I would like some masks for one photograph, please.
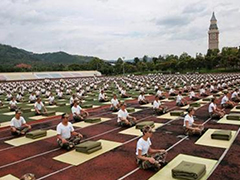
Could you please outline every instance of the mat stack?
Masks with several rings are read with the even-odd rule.
[[[127,110],[130,114],[130,112],[135,112],[135,108],[127,108]]]
[[[91,104],[82,104],[81,107],[84,108],[92,108],[94,106]]]
[[[194,102],[196,103],[191,103],[190,106],[193,107],[200,107],[200,103]]]
[[[179,165],[172,169],[172,177],[176,179],[189,180],[198,180],[202,178],[206,173],[206,166],[204,164],[200,164],[184,161],[182,161]]]
[[[36,139],[47,136],[47,131],[45,130],[36,130],[34,131],[33,131],[26,133],[26,138],[35,139]]]
[[[169,96],[168,99],[169,100],[175,100],[177,98],[173,96]]]
[[[233,120],[240,121],[240,114],[230,114],[226,116],[226,119],[229,120]]]
[[[143,122],[137,123],[136,125],[136,129],[143,129],[144,126],[150,126],[152,128],[156,127],[155,126],[153,121],[145,121]]]
[[[184,114],[184,112],[182,111],[171,111],[170,114],[172,116],[183,116]]]
[[[240,105],[238,105],[237,104],[236,109],[240,109]]]
[[[232,132],[229,130],[218,130],[214,131],[211,135],[211,138],[214,139],[221,140],[225,140],[229,141],[230,140],[232,136]]]
[[[90,154],[99,150],[103,148],[102,147],[101,142],[93,141],[87,141],[85,142],[80,144],[75,147],[77,152],[85,153],[86,154]]]
[[[98,118],[90,118],[83,120],[87,123],[94,123],[101,122],[101,118],[97,117]]]

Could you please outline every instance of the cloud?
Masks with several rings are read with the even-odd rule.
[[[197,52],[205,53],[207,48],[207,33],[212,12],[215,11],[220,31],[220,46],[233,46],[239,44],[238,36],[240,27],[240,22],[238,21],[239,13],[240,1],[236,0],[229,0],[226,4],[225,0],[212,1],[204,0],[185,0],[177,1],[155,0],[148,1],[130,0],[95,0],[87,1],[71,0],[71,2],[64,0],[0,0],[0,42],[35,52],[66,51],[70,53],[96,56],[106,59],[116,59],[123,56],[129,59],[137,56],[142,57],[143,55],[156,56],[169,53],[178,54],[185,52],[193,55]]]

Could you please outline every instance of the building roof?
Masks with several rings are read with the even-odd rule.
[[[215,18],[215,13],[213,12],[212,16],[211,21],[217,21],[216,16]]]

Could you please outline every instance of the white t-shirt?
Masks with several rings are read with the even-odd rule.
[[[226,95],[222,98],[221,103],[221,105],[224,104],[229,101],[229,99]]]
[[[99,96],[98,100],[99,98],[99,100],[104,99],[105,99],[105,94],[104,93],[100,93]]]
[[[18,104],[17,101],[12,101],[12,100],[9,102],[10,106],[16,106]]]
[[[200,93],[201,95],[205,93],[206,92],[205,89],[201,88],[200,91]]]
[[[184,126],[183,124],[184,128],[186,125],[186,121],[188,121],[189,126],[192,127],[192,125],[194,122],[193,116],[191,116],[188,114],[187,114],[184,119]]]
[[[180,103],[183,97],[181,97],[183,96],[179,94],[177,97],[176,103]]]
[[[124,112],[121,108],[118,112],[118,118],[117,122],[121,122],[121,119],[119,118],[124,118],[125,120],[128,116],[129,115],[126,109],[125,110]]]
[[[77,116],[74,114],[80,115],[81,111],[82,108],[78,105],[76,106],[78,107],[72,106],[71,110],[74,117],[75,116]]]
[[[214,108],[215,110],[216,108],[216,103],[215,105],[212,101],[212,104],[211,102],[208,109],[209,113],[212,113]]]
[[[41,101],[40,103],[36,102],[34,105],[34,107],[38,109],[40,112],[43,106],[44,108],[44,105]]]
[[[48,101],[49,99],[49,103],[53,103],[55,98],[53,97],[55,96],[49,96]]]
[[[11,120],[10,125],[12,127],[19,128],[24,124],[26,124],[26,121],[25,120],[21,115],[19,120],[17,120],[14,116]]]
[[[141,155],[143,155],[147,154],[150,147],[152,143],[151,142],[150,138],[146,139],[148,140],[146,141],[142,138],[140,138],[137,143],[136,154],[137,156],[138,154],[138,150],[139,150],[143,151],[141,153]]]
[[[142,95],[140,94],[138,98],[138,101],[144,101],[145,99],[144,95]]]
[[[190,93],[190,99],[194,97],[195,97],[195,93],[196,92],[192,91]]]
[[[62,138],[67,139],[71,137],[71,132],[75,131],[74,130],[73,126],[72,126],[71,122],[68,122],[68,125],[66,126],[63,125],[62,122],[58,124],[57,129],[57,133],[59,136],[60,134]]]
[[[162,95],[162,91],[160,90],[158,90],[157,93],[158,96],[161,96]]]
[[[158,109],[159,107],[160,105],[161,107],[161,103],[158,99],[158,101],[154,100],[153,107],[153,109]]]
[[[234,91],[231,96],[231,98],[236,98],[238,95],[239,94],[235,91]]]
[[[36,96],[34,95],[30,95],[29,98],[30,101],[35,101],[36,100]]]
[[[119,103],[118,99],[116,99],[112,98],[111,103],[115,108]]]

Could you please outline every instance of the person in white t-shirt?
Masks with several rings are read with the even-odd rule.
[[[48,98],[49,104],[50,106],[55,105],[56,105],[55,98],[51,92],[50,95]]]
[[[200,95],[201,96],[205,97],[209,95],[207,94],[205,89],[204,86],[201,86],[199,91]]]
[[[126,98],[130,97],[127,93],[125,89],[123,87],[121,91],[121,96],[122,98]]]
[[[11,129],[12,136],[13,135],[19,136],[21,135],[25,135],[31,128],[31,126],[27,124],[24,118],[24,117],[21,116],[22,112],[20,110],[16,110],[15,115],[16,116],[12,118],[10,123]]]
[[[36,97],[35,93],[33,91],[29,97],[29,102],[31,103],[35,103],[37,98]]]
[[[111,105],[110,110],[114,112],[117,112],[118,111],[120,107],[120,103],[118,99],[117,98],[116,94],[114,94],[112,100],[111,101]]]
[[[71,109],[73,116],[74,121],[77,122],[84,120],[88,115],[89,117],[89,113],[81,108],[79,105],[78,101],[76,100],[75,99],[74,104]]]
[[[180,90],[176,99],[176,105],[181,107],[187,105],[187,101],[185,100],[184,99],[182,95],[182,93]]]
[[[211,118],[215,118],[217,119],[221,118],[225,115],[225,111],[221,109],[218,108],[216,104],[216,100],[214,97],[211,101],[211,102],[208,108],[208,111]]]
[[[21,92],[19,92],[16,97],[17,102],[21,102],[23,99]]]
[[[10,111],[14,111],[18,108],[17,105],[18,104],[15,98],[16,97],[12,97],[9,103],[9,105]]]
[[[45,115],[47,112],[47,110],[41,100],[41,98],[37,98],[37,100],[34,105],[35,110],[35,114],[38,115]]]
[[[169,91],[169,96],[176,96],[175,91],[172,87]]]
[[[63,92],[64,91],[60,90],[57,95],[58,97],[58,99],[63,99]]]
[[[98,98],[99,102],[107,102],[108,100],[106,96],[105,95],[104,91],[102,89],[100,93],[99,92],[99,97]]]
[[[238,89],[234,89],[236,90],[232,93],[231,98],[231,100],[235,102],[240,102],[239,91]]]
[[[145,98],[144,93],[145,92],[141,92],[138,98],[138,103],[141,105],[148,104],[149,103],[147,99]]]
[[[159,85],[159,87],[156,94],[159,98],[161,101],[161,99],[165,99],[167,97],[164,96],[162,90],[161,92],[161,87]]]
[[[118,117],[117,121],[118,125],[125,127],[124,126],[130,127],[135,125],[136,123],[136,118],[132,116],[129,115],[127,110],[126,108],[126,104],[122,103],[124,104],[121,104],[120,110],[118,112]]]
[[[236,104],[232,101],[230,101],[227,95],[228,95],[228,92],[226,91],[224,91],[224,96],[221,101],[221,106],[224,108],[233,108],[235,105]]]
[[[142,130],[143,136],[138,140],[136,150],[136,157],[138,166],[143,169],[153,169],[157,171],[161,168],[165,166],[167,164],[166,159],[167,155],[167,151],[163,149],[154,149],[150,146],[152,145],[150,138],[152,137],[152,128],[149,126],[144,126]]]
[[[69,115],[67,113],[63,113],[65,114],[62,114],[62,122],[58,124],[57,129],[57,140],[58,144],[61,148],[69,150],[75,147],[75,145],[79,144],[81,140],[83,137],[83,135],[79,133],[75,132],[73,126],[71,122],[69,122]]]
[[[166,113],[167,109],[166,107],[161,104],[161,101],[160,101],[158,96],[155,96],[155,99],[153,103],[153,108],[154,112],[158,115],[162,115],[162,114]]]
[[[194,112],[194,108],[192,107],[191,106],[188,110],[188,114],[185,116],[183,125],[185,133],[185,134],[189,136],[190,135],[197,134],[201,135],[203,130],[204,130],[204,126],[202,124],[198,124],[194,122],[194,117],[193,119]]]
[[[193,89],[191,89],[191,92],[189,94],[190,99],[194,101],[196,101],[200,99],[199,97],[195,95],[195,93]]]

